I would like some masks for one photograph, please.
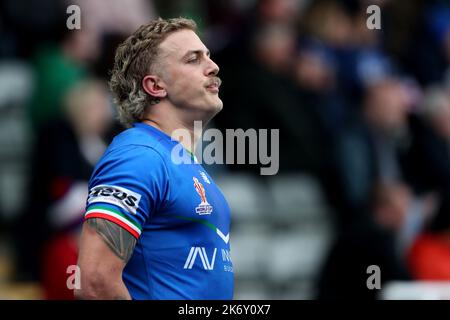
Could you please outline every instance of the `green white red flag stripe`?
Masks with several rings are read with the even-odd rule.
[[[115,223],[122,227],[133,235],[137,240],[141,233],[141,229],[139,225],[126,217],[118,212],[110,209],[102,208],[95,206],[89,208],[85,215],[85,219],[96,218],[102,218]]]

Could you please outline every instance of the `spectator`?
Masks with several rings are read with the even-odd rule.
[[[17,223],[27,230],[21,232],[17,240],[19,255],[19,267],[25,272],[30,273],[32,279],[37,280],[42,279],[49,298],[58,298],[51,286],[52,277],[62,276],[66,271],[58,268],[58,261],[72,261],[76,263],[74,235],[83,218],[87,188],[87,182],[96,163],[106,146],[103,140],[111,122],[112,115],[105,86],[101,83],[93,80],[89,80],[80,83],[70,90],[64,100],[64,117],[60,120],[56,120],[41,128],[36,139],[32,160],[32,175],[29,188],[29,205],[25,213]],[[65,298],[64,291],[56,290]],[[65,286],[65,281],[58,284]]]
[[[290,69],[292,65],[292,59],[295,47],[296,36],[295,31],[284,25],[268,25],[259,29],[252,39],[253,46],[249,60],[242,60],[233,67],[234,72],[223,74],[224,83],[229,83],[223,89],[223,101],[227,106],[217,118],[217,124],[222,128],[241,128],[245,129],[252,128],[275,128],[280,129],[280,155],[280,170],[291,170],[311,165],[310,149],[315,147],[314,142],[309,141],[310,137],[307,132],[304,136],[301,131],[309,131],[312,125],[308,123],[308,116],[301,117],[302,111],[299,107],[296,89],[290,77]],[[301,151],[305,153],[304,157],[300,156]],[[239,72],[240,76],[236,77],[235,72]],[[245,170],[253,170],[250,166]]]
[[[377,298],[377,290],[370,290],[367,286],[367,268],[372,265],[378,266],[382,272],[381,283],[396,280],[409,280],[410,278],[406,265],[397,252],[397,236],[404,223],[407,212],[411,203],[411,194],[406,185],[393,182],[378,183],[374,186],[369,215],[353,220],[350,226],[343,232],[339,236],[326,259],[322,272],[319,278],[317,299],[373,300]]]
[[[371,189],[376,181],[404,181],[404,171],[403,164],[408,145],[406,143],[408,136],[407,102],[401,83],[397,80],[392,78],[383,80],[368,87],[363,103],[361,118],[357,117],[347,125],[346,129],[341,135],[336,144],[336,168],[340,186],[337,190],[337,196],[341,223],[346,223],[357,217],[358,213],[366,211]]]
[[[89,70],[90,64],[94,63],[99,53],[99,39],[87,29],[76,30],[68,31],[62,41],[56,44],[46,44],[40,47],[36,52],[33,58],[33,64],[35,76],[35,88],[30,104],[29,114],[31,122],[32,128],[36,132],[42,125],[62,117],[62,106],[63,98],[72,87],[89,75]]]
[[[409,68],[423,86],[427,86],[434,85],[445,80],[445,78],[450,72],[450,5],[444,1],[435,1],[426,5],[422,12],[421,21],[421,28],[418,30],[417,35],[408,47],[407,53],[405,57],[409,62]]]
[[[433,191],[445,192],[450,189],[450,94],[446,89],[438,86],[434,86],[426,89],[419,118],[415,120],[413,128],[414,133],[411,148],[407,156],[407,167],[409,180],[411,184],[415,189],[417,193],[421,193]]]
[[[95,165],[106,148],[106,145],[102,138],[105,134],[111,122],[112,115],[106,90],[103,84],[92,80],[83,82],[71,89],[65,99],[66,122],[56,126],[54,134],[59,134],[64,138],[53,141],[52,148],[56,148],[59,154],[53,154],[55,165],[50,175],[54,180],[50,180],[51,196],[49,205],[46,211],[47,218],[53,235],[49,237],[43,248],[42,263],[42,282],[47,299],[68,299],[73,298],[73,291],[66,287],[67,269],[70,265],[76,265],[78,249],[78,238],[82,220],[84,215],[85,201],[87,197],[87,181]]]

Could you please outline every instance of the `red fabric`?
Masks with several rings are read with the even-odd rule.
[[[413,277],[418,280],[450,280],[450,240],[441,235],[423,234],[416,239],[408,255],[408,263]]]
[[[43,258],[43,264],[42,273],[43,271],[42,283],[46,299],[57,300],[74,300],[74,292],[67,287],[67,279],[73,274],[67,273],[67,268],[71,265],[76,265],[78,253],[77,239],[72,233],[64,233],[59,235],[49,242],[44,251]]]

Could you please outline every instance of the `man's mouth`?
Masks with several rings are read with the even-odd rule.
[[[218,78],[214,78],[216,79],[213,79],[205,86],[207,90],[213,92],[217,93],[219,92],[219,88],[221,84],[221,80]]]

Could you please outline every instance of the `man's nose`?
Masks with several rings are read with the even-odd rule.
[[[218,65],[211,59],[208,56],[208,65],[206,71],[206,75],[209,76],[213,76],[217,75],[220,69]]]

